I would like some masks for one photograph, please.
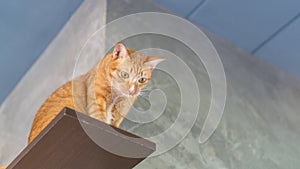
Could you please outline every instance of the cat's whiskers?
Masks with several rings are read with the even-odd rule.
[[[151,86],[147,86],[143,88],[142,91],[145,90],[153,90],[155,88]]]
[[[146,99],[149,99],[149,94],[142,91],[141,90],[138,94],[138,96],[140,96]]]

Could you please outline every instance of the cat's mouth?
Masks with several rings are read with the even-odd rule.
[[[123,90],[118,88],[119,87],[113,87],[114,90],[120,95],[124,97],[131,98],[129,97],[133,97],[137,95],[138,95],[139,92],[137,91],[132,92],[128,91],[129,92],[123,92]]]

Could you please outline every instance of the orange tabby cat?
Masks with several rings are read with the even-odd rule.
[[[120,125],[129,109],[133,103],[141,89],[147,85],[151,78],[151,74],[154,67],[160,62],[164,60],[163,58],[142,55],[132,50],[127,49],[123,44],[119,43],[114,47],[113,53],[106,56],[91,70],[87,73],[67,83],[55,91],[45,102],[38,111],[33,122],[30,134],[28,138],[28,143],[30,143],[56,116],[64,107],[69,107],[111,125],[117,127]],[[4,169],[7,167],[0,167],[0,169]]]
[[[151,74],[154,67],[160,62],[164,60],[163,58],[142,55],[132,50],[127,49],[122,43],[118,43],[114,48],[113,53],[106,56],[91,70],[87,73],[67,83],[55,91],[45,102],[38,111],[35,117],[28,140],[28,144],[49,124],[64,107],[69,107],[113,126],[118,127],[121,123],[140,91],[147,85],[151,78]]]
[[[164,60],[163,58],[142,55],[132,50],[127,49],[122,43],[118,43],[114,48],[113,53],[106,56],[91,70],[87,73],[73,80],[68,82],[56,90],[45,102],[38,111],[35,117],[30,134],[28,138],[28,143],[30,143],[57,115],[65,106],[76,110],[113,126],[118,127],[121,123],[140,91],[147,85],[151,78],[151,74],[154,67],[160,62]],[[6,167],[0,167],[0,169],[4,169]]]
[[[38,111],[33,122],[31,131],[28,140],[29,144],[57,115],[65,106],[76,110],[113,126],[118,127],[121,123],[140,91],[147,85],[151,78],[151,74],[154,67],[160,62],[164,60],[163,58],[142,55],[132,50],[127,49],[122,43],[118,43],[114,48],[113,53],[106,56],[91,70],[87,73],[73,80],[68,82],[56,90],[45,102]],[[0,167],[0,169],[4,169],[7,167]]]

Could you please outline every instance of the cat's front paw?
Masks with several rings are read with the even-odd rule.
[[[113,117],[111,112],[107,112],[109,113],[105,113],[107,114],[106,121],[107,124],[111,125],[113,120]]]

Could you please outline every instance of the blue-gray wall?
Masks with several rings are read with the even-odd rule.
[[[296,76],[300,77],[300,57],[299,53],[300,35],[300,0],[251,0],[190,0],[186,1],[178,0],[153,0],[162,6],[224,38],[242,48],[276,65],[287,72]],[[47,46],[60,30],[73,13],[79,6],[83,0],[53,0],[49,1],[43,0],[1,0],[0,3],[0,95],[0,104]]]
[[[30,67],[60,30],[73,13],[80,5],[83,0],[25,0],[0,0],[0,59],[1,57],[0,66],[0,104]]]
[[[159,4],[179,15],[195,23],[220,36],[238,46],[260,57],[268,62],[273,64],[285,71],[299,78],[300,76],[300,50],[299,46],[300,42],[300,0],[189,0],[185,1],[169,0],[154,0]]]

